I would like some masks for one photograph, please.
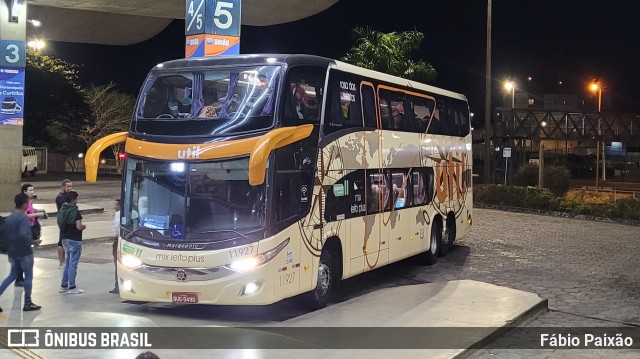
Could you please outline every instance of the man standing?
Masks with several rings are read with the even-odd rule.
[[[14,197],[15,207],[13,212],[7,217],[3,228],[8,257],[11,264],[11,272],[0,285],[0,295],[4,292],[9,285],[17,278],[17,272],[20,267],[24,273],[24,304],[23,311],[41,310],[41,306],[36,305],[31,300],[34,259],[33,252],[31,246],[33,242],[27,215],[24,213],[27,210],[29,198],[25,193],[20,193]]]
[[[55,199],[56,205],[58,213],[65,202],[66,202],[65,197],[66,193],[72,190],[72,181],[68,179],[64,179],[62,182],[62,189]],[[57,253],[59,261],[59,269],[63,268],[65,264],[65,253],[63,248],[62,239],[62,233],[60,233],[59,240],[57,246]]]
[[[62,238],[62,242],[65,253],[65,262],[61,286],[60,293],[77,294],[84,293],[84,290],[80,289],[76,286],[76,278],[78,265],[82,250],[82,232],[86,227],[82,222],[82,217],[77,206],[77,200],[78,194],[74,191],[69,191],[65,196],[66,203],[63,204],[57,216],[57,224],[60,229]]]

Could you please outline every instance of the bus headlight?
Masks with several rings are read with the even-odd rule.
[[[250,271],[261,265],[265,264],[275,257],[279,252],[287,246],[290,240],[288,237],[287,239],[274,248],[266,252],[259,254],[255,256],[241,259],[233,262],[226,267],[237,272],[245,272]]]
[[[121,257],[121,263],[126,267],[129,269],[134,269],[141,266],[142,265],[142,261],[138,258],[131,255],[125,254],[124,253]]]

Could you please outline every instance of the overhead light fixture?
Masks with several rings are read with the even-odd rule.
[[[32,20],[28,20],[26,21],[35,27],[40,27],[42,25],[41,21],[34,19],[30,19]]]
[[[9,22],[13,22],[17,23],[20,15],[20,12],[24,6],[25,0],[11,0],[10,5],[10,15]]]

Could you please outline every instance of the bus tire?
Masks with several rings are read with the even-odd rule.
[[[327,249],[324,249],[321,254],[319,263],[317,284],[315,289],[308,293],[308,299],[311,309],[318,309],[326,307],[328,303],[334,288],[334,267],[331,255]]]
[[[436,263],[438,258],[439,253],[442,241],[442,233],[440,221],[434,221],[431,228],[430,240],[430,244],[429,249],[425,252],[419,254],[419,258],[420,262],[426,265],[432,265]]]
[[[440,249],[440,256],[446,255],[449,251],[453,249],[453,244],[455,240],[456,234],[456,228],[455,217],[451,214],[447,217],[446,224],[442,233],[442,245]]]

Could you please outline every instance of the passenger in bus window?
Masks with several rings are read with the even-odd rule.
[[[396,130],[402,130],[404,126],[404,107],[402,103],[398,103],[394,108],[393,113],[393,124],[392,128]]]

